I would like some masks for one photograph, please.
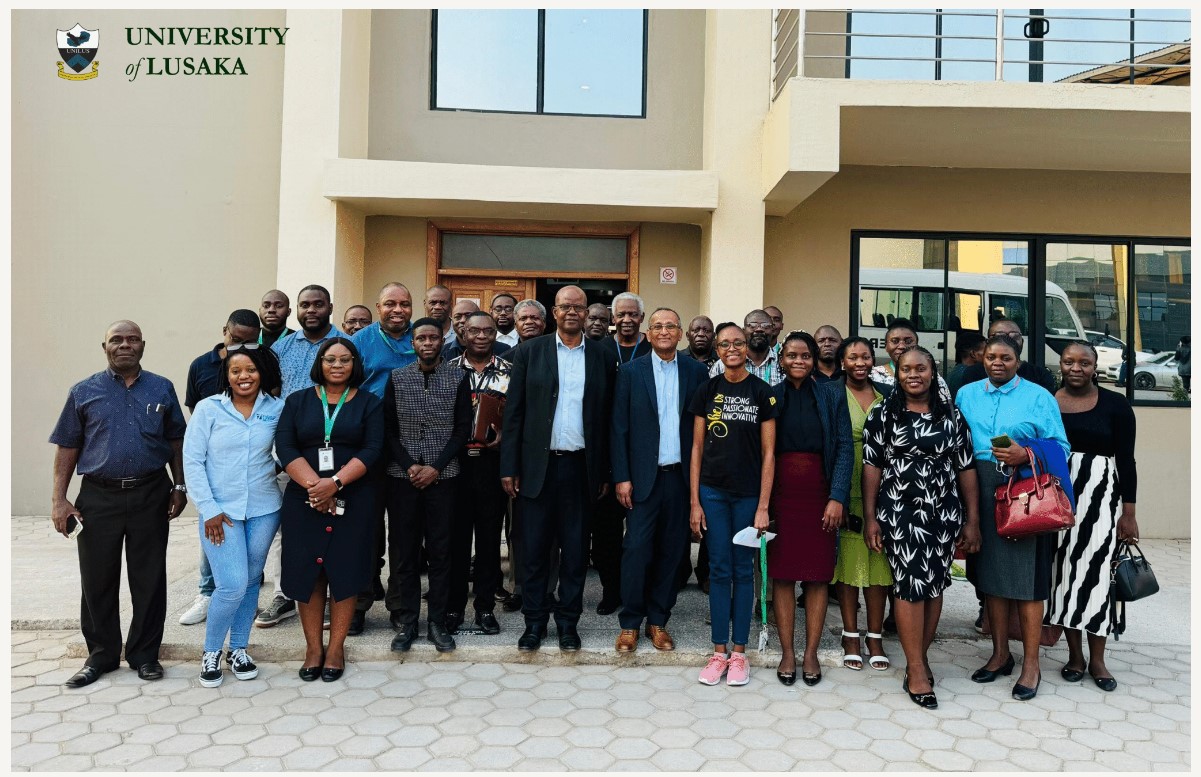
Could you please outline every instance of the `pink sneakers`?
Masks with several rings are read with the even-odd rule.
[[[724,654],[718,653],[714,653],[700,673],[699,678],[699,682],[710,686],[717,685],[726,672],[728,664],[728,659]]]
[[[744,653],[734,652],[728,657],[726,680],[728,686],[737,686],[746,685],[749,681],[749,674],[746,656]]]

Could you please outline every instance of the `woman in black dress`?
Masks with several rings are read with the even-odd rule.
[[[796,676],[794,637],[796,582],[802,582],[806,616],[806,635],[802,679],[808,685],[814,685],[822,679],[817,653],[827,611],[829,582],[834,578],[838,531],[843,522],[849,495],[854,450],[849,412],[841,383],[819,384],[812,378],[818,347],[810,333],[797,331],[788,334],[780,351],[780,364],[786,380],[772,388],[779,410],[776,439],[776,465],[770,510],[778,525],[778,535],[767,547],[768,576],[772,579],[774,608],[782,646],[782,658],[776,674],[781,684],[792,685]]]
[[[354,612],[356,595],[368,586],[372,570],[374,489],[362,479],[380,457],[384,441],[384,422],[381,401],[369,392],[357,389],[363,380],[363,367],[355,346],[345,337],[327,339],[319,349],[310,375],[316,386],[294,392],[287,397],[277,430],[276,450],[291,479],[286,489],[281,510],[282,534],[282,561],[281,586],[286,596],[296,601],[306,641],[306,656],[299,676],[304,680],[337,681],[345,667],[344,642]],[[322,647],[323,619],[327,587],[332,601],[329,649]]]
[[[1134,455],[1135,439],[1135,417],[1126,399],[1114,391],[1101,391],[1095,382],[1097,356],[1095,348],[1087,342],[1070,343],[1061,353],[1060,362],[1063,385],[1056,394],[1071,451],[1069,463],[1076,500],[1076,526],[1057,536],[1052,562],[1052,585],[1047,623],[1064,626],[1070,657],[1060,673],[1069,683],[1081,681],[1086,670],[1100,689],[1112,692],[1118,685],[1103,663],[1106,640],[1114,627],[1114,610],[1110,601],[1109,564],[1120,541],[1137,541],[1139,532],[1134,512],[1137,481]],[[1089,660],[1086,666],[1082,647],[1081,630],[1088,632]]]
[[[897,387],[888,398],[873,409],[864,426],[863,496],[866,540],[870,549],[885,553],[893,575],[898,635],[907,661],[904,689],[917,705],[931,709],[938,707],[927,653],[935,635],[942,607],[942,592],[951,584],[950,569],[956,545],[973,553],[979,546],[978,494],[971,436],[963,418],[935,387],[937,374],[933,357],[925,348],[915,347],[900,354],[897,363]]]

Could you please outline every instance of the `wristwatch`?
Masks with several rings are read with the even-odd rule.
[[[334,482],[339,492],[344,488],[344,484],[336,474],[331,477],[333,482]]]
[[[173,486],[173,491],[177,491],[186,494],[187,492],[187,488],[185,484],[177,484]]]

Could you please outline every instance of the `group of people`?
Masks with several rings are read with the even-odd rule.
[[[199,682],[208,688],[222,683],[225,663],[238,680],[258,675],[247,649],[252,625],[271,626],[297,612],[307,642],[300,678],[335,682],[345,669],[345,638],[363,632],[367,610],[382,598],[395,633],[392,650],[408,651],[418,636],[422,599],[426,599],[425,637],[441,652],[452,651],[470,599],[479,633],[498,634],[497,604],[525,615],[518,650],[538,651],[553,620],[560,650],[577,651],[588,563],[598,567],[603,590],[597,613],[617,615],[616,651],[635,652],[643,631],[657,651],[675,649],[668,624],[678,591],[694,572],[709,598],[714,652],[698,675],[703,684],[745,685],[751,677],[745,654],[757,589],[771,602],[782,645],[778,681],[791,686],[799,672],[794,648],[796,604],[804,606],[806,634],[799,674],[808,686],[822,680],[816,653],[833,583],[843,620],[844,667],[862,670],[859,589],[866,604],[868,667],[888,669],[882,635],[889,600],[907,665],[904,689],[920,707],[937,706],[927,651],[934,637],[954,555],[960,550],[993,625],[993,654],[971,679],[986,683],[1015,670],[1006,630],[1012,607],[1021,626],[1024,660],[1012,695],[1031,699],[1039,688],[1038,639],[1043,621],[1066,627],[1071,657],[1061,674],[1078,681],[1086,670],[1107,691],[1117,684],[1103,664],[1105,639],[1113,628],[1106,564],[1119,540],[1136,539],[1133,413],[1120,395],[1096,387],[1096,353],[1088,343],[1071,344],[1061,354],[1061,388],[1021,360],[1022,334],[1012,320],[992,321],[977,374],[964,369],[951,389],[910,323],[897,319],[886,332],[882,365],[871,341],[829,327],[785,333],[779,308],[752,310],[740,324],[697,316],[686,324],[670,307],[651,310],[632,292],[592,306],[579,286],[560,287],[550,315],[539,301],[497,294],[487,312],[438,285],[427,290],[421,319],[404,284],[383,286],[374,309],[354,305],[335,328],[330,293],[308,285],[296,297],[296,330],[287,329],[292,301],[278,289],[264,294],[258,311],[234,310],[216,347],[194,360],[187,379],[187,425],[170,381],[141,369],[146,343],[134,322],[118,320],[104,334],[108,368],[73,386],[55,430],[54,526],[77,541],[83,587],[81,622],[90,657],[68,686],[84,686],[121,664],[121,636],[117,604],[122,542],[140,560],[128,570],[134,611],[124,657],[143,679],[157,679],[166,603],[166,526],[191,496],[199,515],[200,592],[181,622],[206,622]],[[999,538],[993,518],[993,489],[1034,454],[1058,468],[1076,499],[1078,524],[1065,534],[1014,541]],[[512,592],[504,587],[499,544],[507,531]],[[276,585],[271,605],[256,612],[263,573]],[[84,479],[74,505],[66,498],[73,471]],[[770,530],[763,577],[757,538]],[[1088,633],[1089,659],[1084,661],[1080,632]],[[691,541],[703,544],[694,571]]]

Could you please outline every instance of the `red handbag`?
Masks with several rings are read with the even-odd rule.
[[[1045,465],[1041,465],[1033,450],[1026,447],[1033,475],[1019,480],[1016,468],[1006,484],[995,488],[995,521],[998,535],[1003,538],[1014,539],[1066,530],[1075,525],[1075,518],[1071,503],[1063,489],[1058,478],[1046,471]]]

